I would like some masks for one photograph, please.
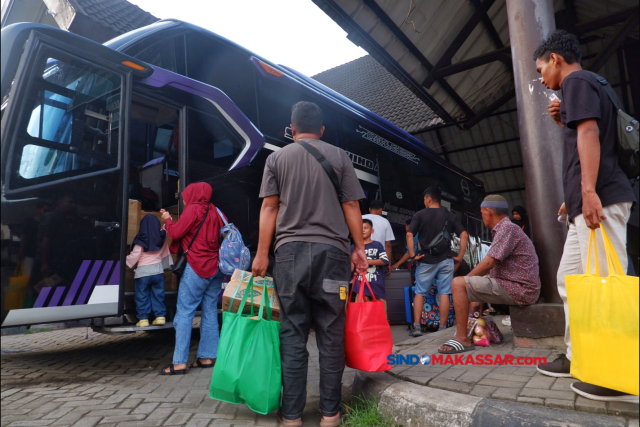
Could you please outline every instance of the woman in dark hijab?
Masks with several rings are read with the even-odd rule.
[[[529,238],[531,237],[530,232],[530,225],[527,213],[523,206],[517,205],[512,210],[512,222],[522,228],[525,233]]]

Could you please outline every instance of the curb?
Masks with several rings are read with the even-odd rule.
[[[594,427],[627,427],[627,421],[623,418],[550,408],[485,398],[422,386],[395,378],[385,373],[368,373],[360,371],[356,375],[353,385],[353,395],[359,395],[368,398],[377,397],[380,410],[387,413],[400,425],[410,427],[513,427],[517,426],[538,427],[563,427],[567,426]]]

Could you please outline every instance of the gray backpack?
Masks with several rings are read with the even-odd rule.
[[[640,173],[639,144],[639,122],[624,111],[620,101],[607,80],[595,73],[592,73],[604,87],[611,101],[617,110],[617,129],[618,139],[620,146],[618,151],[619,157],[618,162],[621,167],[629,179],[633,179],[638,177]]]

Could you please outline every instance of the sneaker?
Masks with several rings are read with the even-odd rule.
[[[600,401],[610,401],[625,402],[639,404],[639,397],[637,396],[595,385],[583,382],[575,382],[569,387],[576,393],[588,399]]]
[[[323,416],[320,422],[320,427],[338,427],[341,425],[342,421],[341,412],[337,412],[339,413],[333,417],[329,417]]]
[[[152,325],[158,326],[162,326],[166,324],[166,320],[165,317],[156,317],[156,318],[152,323]]]
[[[149,323],[148,319],[141,319],[143,320],[139,320],[136,324],[136,327],[149,327]]]
[[[278,409],[277,415],[278,427],[282,426],[283,427],[298,427],[302,426],[302,422],[301,418],[295,419],[296,420],[291,420],[285,419],[281,412]]]
[[[419,337],[423,335],[422,330],[421,332],[421,327],[419,326],[414,325],[411,330],[409,334],[410,336],[415,337]]]
[[[545,375],[553,377],[557,377],[568,378],[573,376],[570,374],[571,360],[567,359],[565,354],[558,354],[558,356],[553,362],[544,364],[539,364],[537,367],[537,371]]]

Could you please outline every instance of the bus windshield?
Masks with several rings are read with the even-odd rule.
[[[118,164],[120,113],[120,101],[122,80],[120,76],[109,71],[67,55],[52,52],[34,67],[26,101],[17,131],[12,174],[12,188],[28,186],[94,171],[114,168]]]

